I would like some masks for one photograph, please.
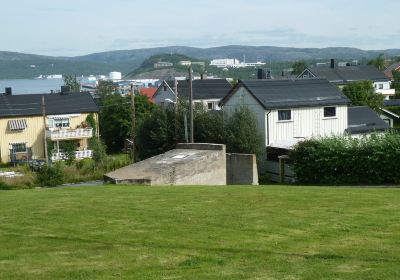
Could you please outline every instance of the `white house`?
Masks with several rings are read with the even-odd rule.
[[[375,67],[370,65],[364,66],[358,66],[346,64],[337,64],[333,58],[329,66],[322,66],[312,67],[305,69],[297,78],[325,78],[331,83],[341,87],[351,82],[362,81],[372,81],[375,89],[375,92],[383,95],[387,100],[390,97],[395,95],[395,90],[391,88],[391,79],[386,76],[385,74]]]
[[[256,115],[259,129],[265,142],[265,147],[288,149],[301,140],[316,137],[350,134],[363,135],[376,131],[382,131],[389,128],[389,124],[371,109],[365,106],[349,107],[350,100],[335,86],[325,79],[296,79],[292,80],[254,80],[240,81],[220,103],[226,113],[231,114],[237,107],[246,106]]]
[[[266,147],[270,146],[286,148],[292,146],[300,140],[317,136],[343,135],[348,126],[347,107],[350,101],[334,86],[324,79],[298,79],[294,80],[256,80],[240,81],[232,90],[230,94],[223,99],[221,103],[225,112],[229,112],[240,106],[247,106],[256,114],[259,128],[262,133]]]
[[[211,110],[220,110],[219,103],[223,97],[224,97],[229,93],[232,88],[231,84],[225,79],[201,79],[199,80],[193,80],[193,100],[195,104],[202,104],[206,109]],[[171,103],[175,103],[177,99],[175,92],[175,81],[163,81],[157,90],[153,97],[155,103],[162,106]],[[183,98],[187,100],[189,99],[189,80],[180,80],[176,81],[177,85],[178,99]]]

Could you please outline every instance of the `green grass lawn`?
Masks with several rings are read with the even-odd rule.
[[[309,187],[156,187],[107,186],[95,187],[0,191],[0,279],[345,279],[400,279],[400,189],[373,189]]]

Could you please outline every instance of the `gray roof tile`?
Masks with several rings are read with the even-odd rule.
[[[295,79],[291,80],[251,80],[241,81],[222,102],[223,105],[235,91],[239,87],[244,86],[258,101],[265,109],[291,108],[300,107],[306,107],[330,105],[344,105],[350,102],[348,98],[342,94],[340,90],[335,86],[331,84],[325,79]]]
[[[67,114],[97,112],[100,110],[89,93],[71,93],[65,94],[55,93],[53,94],[35,94],[13,95],[0,95],[0,117],[28,116],[41,115],[42,113],[42,96],[45,96],[46,115]]]
[[[232,88],[231,84],[225,79],[207,79],[203,80],[193,80],[193,99],[221,99],[227,95]],[[182,81],[178,81],[178,96],[183,96],[187,98],[189,97],[189,80],[184,80]],[[167,81],[168,85],[172,90],[174,87],[174,81]]]
[[[391,80],[383,73],[373,66],[368,65],[366,66],[336,66],[333,68],[325,66],[320,66],[309,68],[307,69],[310,71],[317,77],[321,78],[325,78],[329,81],[335,83],[344,83],[356,81],[368,80],[376,82],[383,81],[387,81]]]
[[[354,107],[348,107],[348,128],[349,129],[345,130],[351,134],[364,133],[376,131],[380,131],[388,129],[389,125],[380,118],[372,109],[367,106],[356,106]]]

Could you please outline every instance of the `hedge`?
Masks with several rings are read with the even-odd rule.
[[[391,132],[383,134],[376,134],[358,139],[349,136],[314,139],[303,141],[296,145],[294,149],[290,154],[290,157],[298,182],[310,184],[387,184],[396,184],[400,183],[400,134]]]

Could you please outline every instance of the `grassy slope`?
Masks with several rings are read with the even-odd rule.
[[[400,279],[400,189],[362,189],[275,187],[145,187],[108,186],[96,187],[31,190],[0,192],[0,279],[273,279]]]

